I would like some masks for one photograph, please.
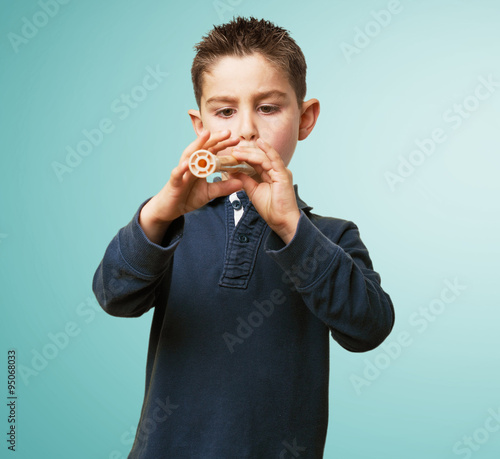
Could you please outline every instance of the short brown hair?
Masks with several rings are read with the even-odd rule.
[[[208,72],[218,59],[225,56],[232,56],[243,57],[256,53],[260,53],[279,69],[284,72],[296,94],[298,104],[300,108],[306,94],[306,61],[301,49],[291,37],[288,31],[264,19],[237,17],[229,22],[215,27],[195,46],[196,54],[192,65],[191,74],[196,101],[199,107],[201,102],[203,78],[204,73]]]

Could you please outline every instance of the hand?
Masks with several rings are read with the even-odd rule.
[[[257,142],[257,147],[237,146],[232,148],[232,155],[238,160],[247,162],[255,169],[261,180],[256,177],[250,177],[242,173],[232,175],[241,181],[244,189],[257,211],[275,233],[279,235],[286,244],[290,242],[295,234],[300,215],[296,200],[291,170],[287,169],[280,155],[267,143],[259,138]]]
[[[216,197],[228,195],[242,188],[242,182],[237,178],[230,178],[224,181],[209,183],[204,179],[197,178],[189,170],[188,161],[191,154],[200,149],[205,149],[215,154],[220,151],[237,144],[239,139],[230,138],[230,132],[226,130],[212,134],[208,131],[203,131],[196,140],[191,143],[182,154],[178,166],[173,169],[169,180],[160,192],[151,199],[142,209],[139,218],[139,222],[147,237],[153,242],[159,244],[162,240],[167,229],[171,222],[186,213],[201,207]]]

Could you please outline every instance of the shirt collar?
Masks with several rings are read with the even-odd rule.
[[[299,197],[298,192],[298,185],[294,184],[294,188],[297,204],[300,210],[306,211],[310,211],[314,208],[308,205]],[[229,196],[222,196],[209,201],[208,205],[215,205],[219,203],[219,202],[229,198]],[[245,192],[241,190],[237,193],[245,193]]]

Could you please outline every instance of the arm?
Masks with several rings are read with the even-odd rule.
[[[329,327],[333,337],[342,347],[354,352],[364,352],[375,348],[389,335],[394,323],[394,309],[389,295],[383,291],[380,282],[380,276],[374,270],[367,250],[360,238],[357,227],[352,222],[342,221],[331,226],[329,237],[322,233],[302,211],[295,236],[287,246],[275,233],[271,233],[266,243],[267,252],[287,274],[290,283],[301,295],[308,308]]]
[[[99,303],[105,311],[111,315],[121,317],[137,317],[145,313],[154,305],[156,289],[170,268],[173,254],[182,237],[184,218],[181,217],[170,224],[160,244],[150,242],[139,222],[139,215],[144,206],[145,202],[139,209],[130,223],[124,227],[120,229],[107,248],[103,258],[96,271],[93,280],[93,290]]]
[[[125,317],[137,317],[148,311],[154,304],[158,286],[163,285],[163,280],[171,266],[172,256],[182,236],[185,213],[201,207],[214,198],[234,192],[241,188],[241,181],[233,179],[217,183],[208,183],[193,176],[188,169],[188,158],[195,151],[203,147],[215,153],[239,142],[239,139],[231,139],[229,131],[212,134],[206,130],[184,150],[177,167],[173,169],[169,180],[159,193],[145,203],[139,210],[129,224],[120,230],[109,245],[93,279],[93,290],[101,306],[111,315]]]
[[[254,206],[273,231],[267,241],[267,251],[289,276],[294,288],[300,293],[305,303],[313,313],[330,328],[333,337],[346,349],[357,352],[366,351],[377,347],[391,331],[394,321],[394,313],[391,299],[381,288],[379,275],[374,271],[366,248],[361,240],[356,226],[351,222],[334,223],[332,218],[329,225],[320,221],[325,227],[325,233],[319,230],[297,206],[291,173],[285,166],[280,156],[272,146],[258,138],[257,147],[235,147],[232,154],[238,160],[248,162],[256,171],[261,180],[241,174],[237,174]]]
[[[171,222],[184,214],[201,207],[211,200],[217,197],[230,194],[240,189],[242,185],[240,181],[234,178],[219,183],[209,183],[194,176],[189,170],[189,158],[196,150],[205,149],[214,154],[238,143],[239,139],[230,137],[230,131],[218,132],[212,135],[207,131],[202,131],[197,139],[185,149],[181,156],[178,166],[172,170],[169,180],[159,193],[148,202],[141,211],[139,218],[140,224],[148,238],[153,242],[159,244]]]

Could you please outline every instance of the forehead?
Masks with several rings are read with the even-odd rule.
[[[245,97],[257,93],[281,92],[290,97],[295,95],[285,72],[260,54],[255,53],[251,55],[241,57],[233,56],[225,56],[218,59],[203,75],[202,92],[202,101],[209,99],[222,93],[234,96]]]

